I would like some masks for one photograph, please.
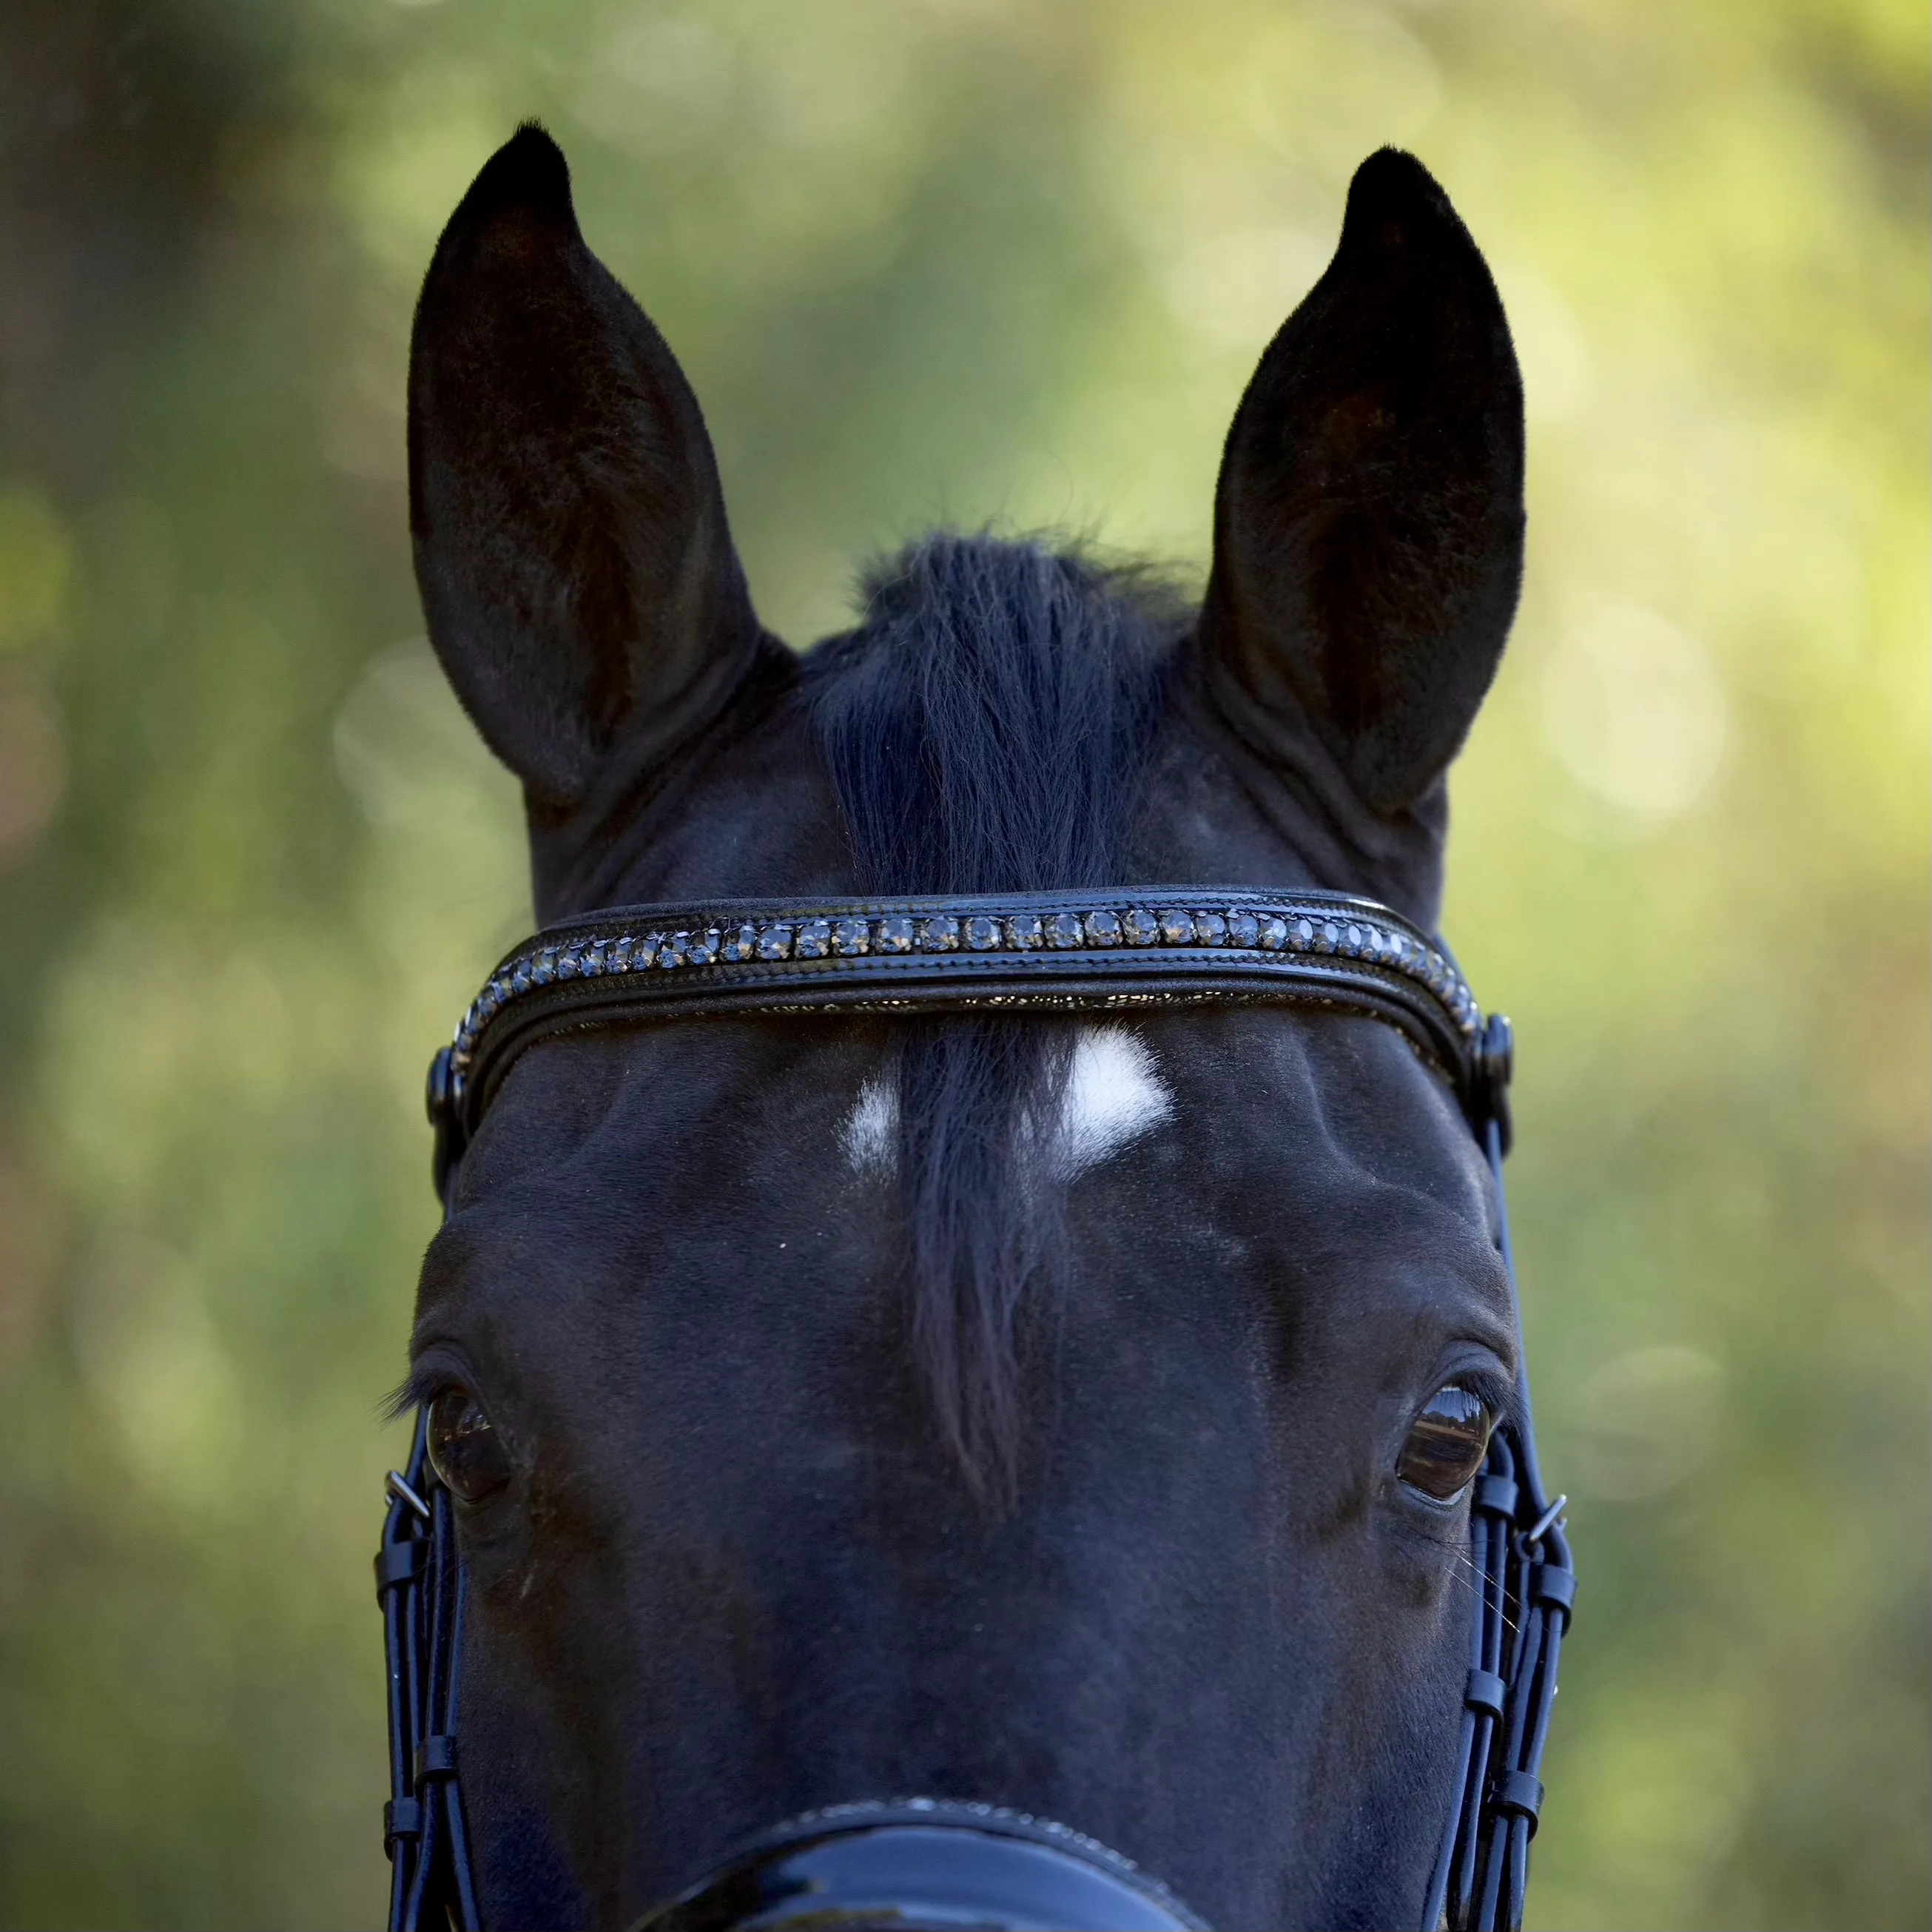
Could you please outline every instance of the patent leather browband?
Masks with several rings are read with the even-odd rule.
[[[429,1099],[441,1187],[514,1059],[532,1042],[561,1032],[654,1019],[875,1012],[1088,1012],[1246,1002],[1328,1005],[1370,1014],[1395,1025],[1454,1088],[1472,1123],[1504,1114],[1508,1069],[1496,1066],[1475,1000],[1446,949],[1384,907],[1340,894],[1148,886],[1094,892],[781,903],[725,901],[609,909],[547,929],[518,947],[494,971],[431,1068]]]

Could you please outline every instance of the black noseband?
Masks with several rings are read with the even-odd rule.
[[[635,1932],[1189,1932],[1203,1923],[1123,1856],[1066,1827],[987,1805],[919,1799],[896,1804],[854,1804],[808,1814],[764,1836],[673,1903],[638,1922]]]
[[[947,1012],[1106,1014],[1233,1003],[1342,1010],[1394,1025],[1455,1093],[1494,1174],[1504,1261],[1514,1291],[1502,1166],[1510,1144],[1508,1022],[1484,1016],[1446,948],[1384,907],[1335,894],[1169,887],[964,899],[636,907],[608,910],[536,935],[499,967],[430,1070],[436,1185],[448,1210],[463,1152],[515,1058],[538,1040],[586,1028],[704,1018]],[[1030,1928],[1161,1932],[1202,1923],[1123,1857],[1066,1828],[988,1806],[920,1799],[819,1811],[765,1837],[633,1932]],[[1520,1925],[1542,1788],[1539,1774],[1575,1584],[1558,1498],[1547,1500],[1538,1466],[1526,1374],[1520,1378],[1516,1421],[1496,1431],[1470,1502],[1471,1650],[1456,1742],[1439,1854],[1418,1915],[1424,1931],[1492,1932]],[[394,1932],[447,1922],[460,1932],[479,1928],[454,1738],[464,1592],[451,1504],[427,1461],[427,1415],[420,1414],[409,1471],[393,1475],[376,1582],[386,1623],[392,1796],[385,1815]]]

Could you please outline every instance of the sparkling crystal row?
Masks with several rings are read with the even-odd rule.
[[[1188,948],[1333,956],[1368,962],[1425,986],[1448,1012],[1462,1036],[1472,1040],[1480,1029],[1480,1014],[1471,992],[1444,954],[1394,928],[1322,908],[1237,907],[1225,910],[1168,905],[1012,914],[846,915],[689,926],[674,932],[644,932],[537,945],[498,969],[464,1018],[453,1040],[452,1072],[460,1084],[484,1027],[513,999],[555,982],[646,971],[879,956],[1023,953],[1045,950]]]

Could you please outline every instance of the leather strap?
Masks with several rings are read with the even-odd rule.
[[[717,902],[612,908],[545,930],[514,950],[493,974],[431,1070],[429,1098],[441,1177],[454,1164],[514,1059],[535,1042],[569,1030],[666,1019],[858,1013],[1110,1012],[1252,1002],[1332,1006],[1371,1016],[1396,1027],[1456,1091],[1473,1123],[1496,1114],[1508,1071],[1448,949],[1386,908],[1346,895],[1158,886],[1090,892],[855,901]]]

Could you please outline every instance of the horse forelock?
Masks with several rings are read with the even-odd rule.
[[[862,623],[811,654],[811,706],[863,890],[878,893],[994,893],[1106,885],[1121,879],[1166,665],[1190,614],[1170,584],[1141,567],[1111,567],[1043,543],[940,535],[926,538],[866,575]],[[1022,1420],[1017,1397],[1016,1333],[1027,1290],[1051,1295],[1060,1270],[1060,1174],[1047,1156],[1073,1057],[1074,1029],[1054,1021],[960,1018],[907,1022],[900,1030],[893,1161],[915,1355],[941,1432],[976,1490],[997,1499],[1015,1482]]]

